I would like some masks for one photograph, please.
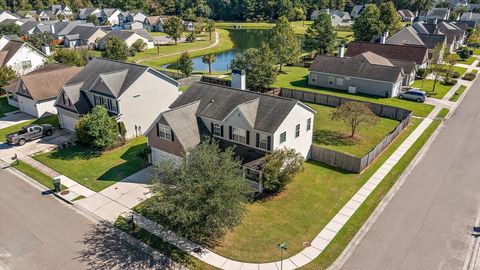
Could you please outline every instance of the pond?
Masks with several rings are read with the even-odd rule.
[[[237,53],[242,52],[250,48],[255,48],[259,47],[262,42],[266,40],[269,30],[265,29],[231,29],[230,32],[230,36],[235,46],[234,49],[216,54],[216,61],[212,65],[212,72],[225,72],[229,70],[230,63]],[[200,56],[192,59],[193,63],[193,70],[198,71],[208,72],[208,64],[202,63],[202,57]],[[176,64],[167,64],[162,68],[176,69]]]

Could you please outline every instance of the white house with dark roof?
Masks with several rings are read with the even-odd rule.
[[[344,11],[329,9],[322,9],[324,10],[319,10],[312,12],[311,16],[311,20],[315,20],[321,13],[325,13],[329,15],[331,19],[332,25],[332,26],[337,27],[346,27],[351,26],[353,22],[351,18],[349,13]]]
[[[9,19],[16,20],[20,18],[20,17],[15,14],[12,13],[8,11],[0,11],[0,22],[5,21],[3,20]]]
[[[44,65],[47,57],[44,53],[38,50],[29,44],[28,43],[16,40],[11,40],[4,36],[0,36],[0,66],[8,66],[15,70],[18,75],[23,75],[32,71]]]
[[[418,18],[419,21],[440,20],[448,20],[450,15],[450,9],[448,8],[432,8],[432,9],[420,12]]]
[[[116,117],[117,121],[125,124],[128,138],[140,135],[150,126],[158,115],[167,110],[169,105],[178,97],[179,93],[178,89],[179,83],[173,79],[149,67],[100,58],[90,62],[79,72],[63,86],[55,102],[61,127],[73,131],[76,123],[80,117],[90,112],[95,105],[104,106],[111,115]]]
[[[120,17],[119,17],[123,12],[122,10],[115,8],[104,8],[101,13],[101,17],[100,21],[104,22],[108,22],[112,26],[121,24],[120,23]]]
[[[102,38],[108,34],[100,28],[88,26],[83,26],[79,25],[81,26],[77,26],[65,36],[63,41],[63,45],[68,48],[82,47],[85,46],[91,48],[95,48],[97,40]]]
[[[105,45],[109,38],[113,36],[117,37],[125,42],[128,48],[130,48],[135,41],[140,40],[144,41],[146,44],[148,49],[149,48],[153,48],[154,46],[154,41],[152,36],[144,29],[139,29],[135,30],[115,30],[111,31],[106,35],[98,41],[98,48],[102,50],[105,46]]]
[[[207,136],[211,136],[217,140],[221,148],[235,146],[234,151],[245,167],[257,171],[263,157],[274,150],[282,148],[293,148],[305,158],[309,158],[312,141],[314,116],[315,111],[298,100],[269,95],[200,82],[197,82],[171,104],[170,109],[158,115],[150,127],[146,130],[145,135],[148,139],[148,144],[151,150],[150,163],[157,164],[165,160],[179,162]]]
[[[98,8],[90,7],[86,7],[88,8],[83,8],[79,9],[78,14],[78,19],[82,20],[86,20],[89,16],[94,15],[99,19],[101,18],[102,10]]]

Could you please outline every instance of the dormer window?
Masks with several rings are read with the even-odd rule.
[[[162,124],[157,124],[157,136],[166,140],[172,141],[172,131],[170,127],[166,125]]]
[[[70,107],[72,105],[70,100],[64,91],[62,94],[62,100],[64,105]]]

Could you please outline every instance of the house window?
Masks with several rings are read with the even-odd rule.
[[[307,120],[306,129],[308,132],[311,128],[311,118],[309,118]]]
[[[246,134],[246,130],[244,129],[238,128],[236,127],[232,127],[232,140],[245,144],[247,141]]]
[[[28,61],[23,61],[21,62],[22,68],[25,69],[23,70],[28,69],[32,67],[32,64],[30,60],[26,60]]]
[[[221,131],[221,126],[218,124],[214,124],[213,129],[213,134],[217,136],[222,136]]]
[[[98,105],[103,106],[109,111],[113,112],[118,113],[118,110],[117,101],[113,99],[107,98],[102,96],[94,95],[94,101],[95,105]]]
[[[270,136],[263,134],[259,134],[258,140],[259,139],[258,147],[264,149],[268,150],[268,137]]]
[[[329,77],[329,85],[333,85],[335,80],[335,78],[333,77]]]
[[[295,128],[295,136],[296,138],[300,136],[300,124],[297,124]]]
[[[171,141],[172,141],[172,134],[171,129],[169,126],[161,124],[158,124],[157,127],[157,133],[158,137]]]
[[[286,131],[284,131],[284,132],[280,134],[280,144],[285,142],[286,140]]]
[[[64,91],[62,94],[62,97],[64,105],[69,106],[71,106],[72,105],[70,100]]]
[[[344,80],[343,78],[337,78],[336,83],[337,86],[343,86]]]
[[[315,74],[311,74],[311,81],[312,83],[316,83],[317,81],[317,75]]]

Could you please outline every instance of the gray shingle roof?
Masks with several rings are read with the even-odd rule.
[[[249,117],[254,123],[253,129],[269,133],[274,133],[298,101],[294,99],[285,98],[261,94],[255,92],[238,90],[231,88],[201,82],[197,82],[190,87],[190,89],[175,100],[170,107],[173,109],[196,101],[200,101],[197,112],[197,116],[223,121],[229,114],[239,106],[248,112]],[[256,100],[258,100],[258,105],[254,107]],[[251,104],[249,105],[241,105],[243,104]]]
[[[100,29],[93,26],[86,26],[80,25],[75,27],[69,32],[68,36],[73,35],[77,35],[77,38],[82,40],[86,40],[88,39],[98,31],[100,31],[99,30]],[[104,30],[100,30],[101,31],[103,31]]]

